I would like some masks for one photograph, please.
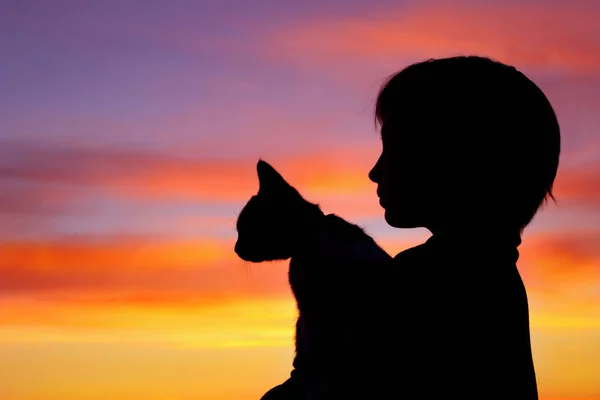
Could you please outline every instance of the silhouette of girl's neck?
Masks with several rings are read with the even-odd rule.
[[[494,258],[503,253],[516,262],[519,256],[517,248],[521,243],[521,235],[519,230],[480,228],[473,227],[468,229],[438,229],[432,230],[432,235],[426,242],[427,246],[431,246],[437,248],[453,249],[475,253],[494,254]]]

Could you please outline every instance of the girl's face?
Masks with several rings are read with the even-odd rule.
[[[382,126],[381,132],[383,149],[381,154],[375,165],[369,173],[369,179],[377,184],[377,194],[380,200],[380,204],[385,211],[385,220],[391,226],[399,228],[405,228],[428,227],[432,219],[433,189],[435,185],[429,172],[430,164],[426,160],[423,150],[424,146],[418,144],[414,136],[416,132],[408,127],[397,124],[387,123]]]

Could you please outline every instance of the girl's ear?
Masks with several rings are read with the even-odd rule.
[[[269,164],[263,160],[259,160],[257,164],[257,172],[259,180],[259,191],[269,191],[269,192],[285,190],[289,190],[291,187],[279,173]]]

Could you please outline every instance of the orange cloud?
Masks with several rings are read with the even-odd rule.
[[[210,162],[200,163],[194,168],[171,169],[158,166],[135,182],[127,183],[124,178],[122,182],[105,182],[105,184],[117,186],[121,194],[136,197],[148,195],[158,197],[183,196],[199,200],[222,201],[245,201],[258,191],[258,178],[256,174],[256,160],[240,160],[229,162]],[[303,193],[321,195],[345,193],[356,193],[373,186],[366,176],[370,167],[365,162],[365,156],[352,149],[341,149],[334,152],[323,151],[316,153],[287,157],[273,157],[265,160],[273,165],[289,182]]]
[[[287,298],[291,295],[287,278],[288,261],[254,264],[240,261],[233,251],[233,240],[200,239],[193,241],[163,241],[156,239],[114,236],[99,240],[81,237],[63,241],[35,242],[0,242],[0,288],[10,300],[24,295],[32,299],[73,304],[121,305],[125,304],[155,307],[171,305],[197,307],[260,298]],[[391,254],[419,243],[416,239],[412,241],[383,239],[378,242]]]
[[[529,258],[533,258],[552,262],[538,268],[542,271],[556,273],[561,273],[576,272],[586,274],[595,275],[600,279],[600,248],[598,245],[600,242],[600,230],[586,231],[580,229],[576,231],[572,231],[541,233],[536,233],[533,237],[524,236],[522,256]]]
[[[233,251],[233,242],[212,240],[165,242],[154,240],[121,240],[117,237],[102,243],[86,242],[0,243],[0,289],[8,296],[18,296],[25,293],[35,298],[88,303],[113,303],[117,302],[146,304],[191,303],[210,303],[219,302],[228,297],[246,297],[253,288],[248,268],[242,261],[237,259]],[[267,279],[260,282],[260,287],[267,295],[282,292],[288,285],[282,268],[280,280]]]
[[[596,322],[600,325],[600,309],[596,308],[600,301],[600,241],[600,230],[589,231],[578,230],[560,232],[538,233],[532,236],[525,235],[520,251],[520,258],[518,264],[525,282],[539,300],[547,302],[556,309],[571,308],[583,313],[589,312],[588,317],[593,314]]]
[[[24,143],[5,143],[0,151],[0,155],[11,155],[0,159],[0,178],[10,178],[0,182],[3,188],[0,203],[5,213],[54,213],[67,210],[76,210],[78,188],[94,187],[108,190],[114,194],[143,200],[148,197],[163,199],[184,199],[200,201],[245,201],[259,189],[255,166],[258,159],[183,158],[171,155],[118,149],[101,149],[58,147],[53,145]],[[372,186],[366,175],[377,157],[374,152],[362,149],[338,149],[334,151],[326,151],[283,158],[279,155],[268,159],[291,183],[306,193],[330,194],[355,193]]]
[[[366,60],[395,61],[401,58],[427,58],[472,53],[491,56],[496,59],[523,67],[558,69],[579,72],[595,72],[600,65],[599,40],[597,36],[597,24],[600,8],[595,2],[582,1],[524,4],[520,3],[454,2],[450,5],[446,2],[437,1],[408,4],[396,10],[387,9],[379,14],[362,17],[327,19],[316,19],[270,36],[272,49],[278,57],[289,57],[302,65],[330,65],[331,61]]]
[[[593,164],[574,169],[559,170],[555,181],[554,190],[559,206],[564,202],[564,206],[577,206],[600,207],[600,166],[597,162],[596,165]]]
[[[64,271],[75,271],[82,269],[104,271],[111,268],[119,268],[123,270],[137,269],[141,270],[166,269],[177,267],[197,268],[204,264],[231,260],[232,247],[227,242],[212,240],[202,240],[172,243],[166,243],[150,239],[129,239],[116,236],[104,243],[82,242],[14,243],[0,243],[0,251],[2,255],[0,262],[0,268],[8,269],[26,264],[31,269],[41,271],[50,271],[58,268]]]

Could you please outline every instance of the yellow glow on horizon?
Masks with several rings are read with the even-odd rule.
[[[35,304],[19,302],[9,303],[4,306],[13,308],[12,312],[0,316],[0,344],[21,343],[65,343],[78,342],[101,343],[121,342],[132,343],[162,343],[171,346],[186,348],[212,348],[267,347],[288,346],[293,340],[293,330],[297,313],[293,299],[245,299],[230,303],[181,307],[173,306],[163,306],[153,307],[130,305],[89,305],[50,303]],[[39,312],[46,314],[46,319],[38,324],[27,318],[22,320],[18,311],[20,305],[30,312],[37,307]]]
[[[196,306],[147,306],[120,304],[97,304],[91,305],[29,302],[25,300],[4,303],[2,308],[9,307],[13,312],[0,315],[0,372],[10,369],[11,385],[15,387],[29,376],[32,368],[39,374],[49,374],[62,383],[46,382],[45,400],[71,400],[84,393],[83,385],[58,377],[73,374],[95,389],[110,383],[112,393],[120,399],[137,399],[159,393],[172,396],[174,386],[183,399],[195,397],[223,399],[233,395],[227,383],[240,379],[240,391],[235,395],[250,399],[259,396],[260,392],[284,379],[288,373],[293,355],[293,335],[296,310],[292,298],[249,298],[223,303],[212,303]],[[596,371],[600,371],[600,316],[591,308],[584,314],[575,304],[573,309],[563,305],[559,314],[531,307],[532,343],[541,398],[548,399],[562,394],[589,397],[600,395]],[[163,371],[161,365],[176,368],[191,368],[190,363],[206,377],[203,386],[197,386],[187,371],[182,378]],[[19,320],[19,308],[31,312],[36,307],[48,317],[39,325],[29,319]],[[23,397],[1,397],[11,400],[29,399],[37,389],[25,386],[14,389],[28,394]],[[218,374],[212,369],[221,364]],[[0,387],[5,383],[0,373]],[[138,393],[129,398],[126,393]],[[226,358],[229,368],[222,364]]]

